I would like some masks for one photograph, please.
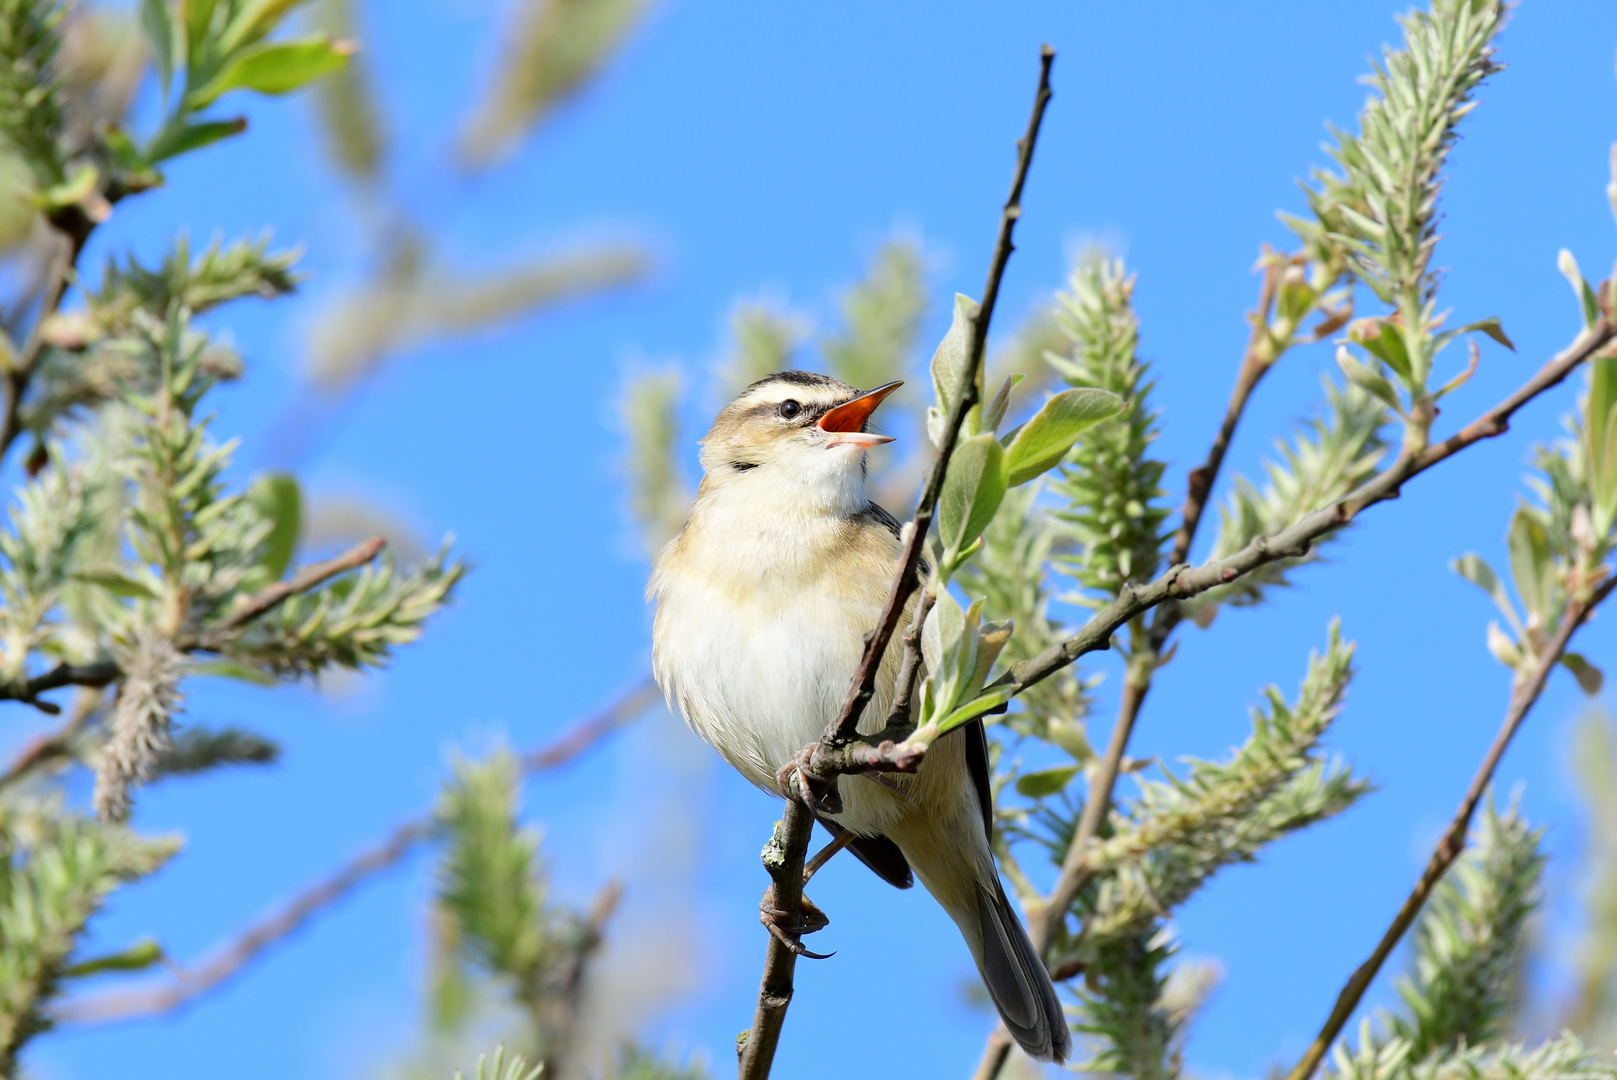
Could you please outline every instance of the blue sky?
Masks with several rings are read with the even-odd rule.
[[[1217,426],[1244,340],[1258,243],[1287,241],[1274,210],[1303,208],[1295,181],[1322,157],[1323,122],[1352,123],[1369,57],[1398,33],[1386,0],[1306,4],[663,3],[604,78],[495,175],[469,179],[443,166],[443,151],[495,54],[500,3],[366,4],[367,53],[384,81],[404,196],[467,264],[517,259],[581,236],[635,234],[659,252],[659,270],[647,287],[407,357],[364,391],[302,465],[311,493],[366,490],[397,505],[430,536],[450,531],[478,564],[457,606],[387,672],[341,695],[193,687],[192,718],[254,725],[286,744],[281,766],[167,784],[142,799],[139,824],[186,834],[187,852],[154,881],[120,895],[97,929],[109,946],[155,931],[175,957],[191,959],[431,801],[450,747],[541,743],[645,670],[650,639],[644,576],[620,506],[611,401],[623,365],[645,356],[700,368],[720,348],[723,314],[736,296],[769,289],[817,310],[895,228],[919,232],[935,256],[928,340],[941,335],[953,291],[978,292],[1043,40],[1058,48],[1055,88],[999,310],[1012,317],[1061,281],[1068,251],[1086,237],[1108,238],[1137,270],[1143,353],[1154,362],[1171,492]],[[1409,888],[1503,713],[1509,679],[1483,647],[1491,606],[1446,565],[1469,549],[1501,562],[1504,531],[1530,445],[1555,435],[1571,386],[1526,409],[1507,436],[1462,455],[1373,512],[1272,606],[1223,615],[1208,634],[1190,629],[1146,705],[1137,754],[1213,756],[1245,736],[1247,707],[1268,682],[1292,691],[1333,614],[1359,643],[1360,672],[1330,745],[1379,785],[1357,809],[1226,872],[1181,912],[1185,952],[1219,958],[1227,974],[1189,1041],[1188,1062],[1201,1075],[1252,1077],[1300,1051]],[[615,873],[628,884],[614,986],[679,985],[675,1001],[637,1014],[652,1045],[707,1052],[724,1075],[734,1034],[748,1024],[765,936],[752,915],[763,883],[756,856],[776,811],[668,718],[656,718],[527,793],[560,895],[581,902]],[[1480,374],[1446,404],[1442,425],[1481,412],[1572,338],[1578,319],[1554,255],[1569,246],[1592,278],[1617,258],[1617,231],[1603,193],[1617,124],[1617,10],[1607,3],[1540,2],[1521,5],[1502,39],[1507,70],[1487,87],[1452,158],[1438,262],[1451,268],[1442,299],[1463,320],[1499,315],[1520,352],[1485,345]],[[352,1077],[407,1051],[420,991],[430,861],[419,857],[355,895],[235,982],[175,1017],[42,1038],[29,1062],[45,1076]],[[234,236],[264,227],[307,248],[312,280],[301,298],[222,313],[251,366],[245,382],[220,394],[220,431],[244,437],[246,464],[296,397],[302,335],[319,304],[360,270],[354,206],[319,154],[308,104],[296,100],[252,103],[250,135],[177,165],[165,189],[122,206],[97,244],[155,254],[175,228]],[[777,1076],[965,1075],[990,1023],[959,994],[971,964],[953,929],[920,891],[899,895],[840,859],[813,889],[834,922],[814,944],[837,958],[802,966]],[[1564,897],[1579,835],[1566,760],[1568,727],[1582,702],[1569,677],[1556,678],[1499,776],[1548,832],[1551,889]],[[1294,353],[1262,385],[1234,444],[1230,466],[1251,474],[1271,441],[1314,402],[1328,351]],[[1581,651],[1611,666],[1617,646],[1606,619],[1586,631]],[[1099,710],[1110,717],[1117,674],[1102,657]]]

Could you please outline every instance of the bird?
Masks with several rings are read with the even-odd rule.
[[[743,777],[772,795],[783,795],[776,775],[837,715],[863,651],[863,637],[877,622],[901,556],[900,524],[866,494],[866,451],[894,439],[868,431],[870,415],[901,383],[892,382],[864,392],[824,374],[787,369],[753,382],[720,411],[699,446],[703,477],[685,525],[655,559],[646,597],[655,603],[652,669],[671,707]],[[958,927],[1009,1033],[1036,1060],[1062,1062],[1071,1053],[1071,1036],[1051,979],[1001,885],[990,845],[994,818],[986,735],[979,720],[937,739],[916,773],[844,777],[841,813],[816,815],[834,836],[851,833],[849,849],[884,880],[902,889],[918,878]],[[882,728],[893,697],[900,649],[887,652],[858,731],[868,735]]]

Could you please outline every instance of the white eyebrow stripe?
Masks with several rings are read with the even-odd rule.
[[[743,408],[758,404],[778,404],[787,400],[795,400],[804,405],[832,405],[848,398],[849,389],[836,385],[811,386],[777,381],[752,389],[741,396],[735,404]]]

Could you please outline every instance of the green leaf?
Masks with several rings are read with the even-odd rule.
[[[249,489],[248,498],[265,519],[274,523],[274,527],[264,541],[260,564],[268,573],[272,581],[281,580],[291,562],[301,530],[301,496],[297,480],[287,473],[269,473],[258,478]]]
[[[142,25],[152,47],[154,66],[165,102],[168,97],[176,64],[176,56],[183,52],[184,48],[180,25],[168,0],[142,0],[140,14]]]
[[[1580,653],[1566,652],[1560,661],[1574,676],[1581,690],[1590,697],[1598,696],[1603,686],[1604,676],[1600,669],[1587,661]]]
[[[1014,373],[1007,378],[990,403],[984,414],[983,422],[985,430],[996,431],[1007,410],[1011,391],[1026,378],[1024,374]]]
[[[1596,506],[1602,519],[1609,521],[1613,509],[1617,507],[1617,355],[1608,354],[1590,361],[1589,391],[1585,402],[1584,435],[1587,444],[1588,470]]]
[[[253,45],[238,51],[208,83],[188,95],[186,103],[191,110],[202,109],[225,93],[234,90],[248,90],[271,95],[283,94],[300,88],[317,79],[341,69],[354,49],[350,43],[332,41],[329,37],[322,36],[289,41]]]
[[[1051,768],[1022,775],[1016,781],[1015,788],[1018,793],[1029,798],[1047,797],[1061,792],[1080,770],[1080,766],[1072,765]]]
[[[995,709],[1011,700],[1016,691],[1010,684],[1001,687],[987,691],[953,710],[938,726],[939,735],[943,734]]]
[[[118,596],[127,597],[156,598],[156,592],[149,584],[127,574],[119,568],[111,567],[104,567],[77,571],[72,576],[75,580],[99,586]]]
[[[107,971],[136,971],[148,968],[164,959],[164,951],[156,940],[147,938],[120,952],[98,957],[69,966],[63,972],[64,977],[81,977]]]
[[[1503,584],[1487,562],[1475,553],[1467,553],[1454,561],[1450,566],[1459,576],[1486,592],[1518,633],[1522,633],[1522,628]]]
[[[1085,430],[1124,411],[1126,403],[1118,395],[1096,388],[1077,388],[1063,391],[1051,397],[1031,419],[1019,429],[1007,448],[1010,486],[1017,486],[1035,478],[1058,464]]]
[[[1500,319],[1495,316],[1468,324],[1450,332],[1453,335],[1461,335],[1472,332],[1482,332],[1500,344],[1515,352],[1515,347],[1513,343],[1503,330]]]
[[[930,368],[933,380],[935,403],[928,411],[927,422],[928,435],[935,447],[940,444],[948,410],[970,366],[970,340],[972,320],[977,310],[977,304],[962,294],[956,294],[952,324],[935,352]]]
[[[271,33],[290,10],[307,0],[250,0],[230,22],[220,36],[220,51],[228,55],[240,47],[257,41]]]
[[[1403,411],[1398,392],[1387,378],[1361,362],[1344,346],[1339,346],[1336,355],[1338,365],[1349,380],[1402,415]]]
[[[64,180],[41,191],[35,198],[36,203],[47,210],[59,209],[81,203],[95,192],[99,174],[94,165],[86,164],[78,168]]]
[[[184,23],[186,34],[188,63],[195,67],[204,54],[201,47],[207,43],[217,0],[181,0],[184,14]]]
[[[1553,554],[1548,536],[1542,524],[1526,510],[1518,509],[1513,517],[1508,537],[1513,578],[1530,620],[1536,615],[1541,625],[1548,623],[1548,607],[1553,586]]]
[[[1486,559],[1472,551],[1467,552],[1448,565],[1461,577],[1485,592],[1494,600],[1494,604],[1504,615],[1518,634],[1522,631],[1522,622],[1517,621],[1517,614],[1504,585]]]
[[[1005,450],[990,432],[963,441],[950,458],[947,473],[939,499],[940,537],[947,552],[959,552],[981,535],[993,518],[1008,487],[1008,458]]]
[[[227,658],[220,658],[193,665],[189,670],[192,675],[230,678],[260,686],[271,687],[278,684],[278,679],[271,673],[245,663]]]
[[[1579,303],[1586,328],[1591,327],[1598,321],[1600,314],[1599,302],[1594,290],[1584,278],[1574,256],[1568,249],[1561,249],[1558,256],[1558,267],[1569,282]]]
[[[1383,361],[1408,386],[1413,380],[1411,365],[1403,337],[1397,326],[1389,320],[1372,318],[1359,320],[1349,327],[1349,338]]]
[[[145,155],[148,161],[155,163],[187,153],[240,133],[246,130],[247,122],[245,118],[239,117],[234,119],[166,127],[159,133],[148,148]]]

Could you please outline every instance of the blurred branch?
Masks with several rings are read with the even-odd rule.
[[[577,92],[596,74],[648,6],[648,0],[526,0],[517,7],[516,24],[502,36],[507,51],[497,68],[491,92],[468,121],[460,146],[464,163],[471,167],[487,166],[510,153],[523,136],[543,122],[560,102]]]
[[[1504,721],[1476,773],[1455,816],[1434,851],[1423,874],[1368,959],[1356,969],[1344,987],[1322,1029],[1286,1080],[1308,1080],[1358,1005],[1372,980],[1421,910],[1429,895],[1464,849],[1472,817],[1491,781],[1505,750],[1544,689],[1549,676],[1566,651],[1575,632],[1617,586],[1617,576],[1607,580],[1586,601],[1571,600],[1559,628],[1528,678],[1515,687]]]
[[[416,816],[395,827],[382,841],[360,853],[333,873],[300,892],[274,912],[216,949],[195,967],[176,969],[170,982],[157,986],[114,991],[67,1001],[56,1008],[58,1022],[92,1024],[141,1018],[173,1012],[235,976],[268,948],[284,940],[372,876],[399,863],[412,850],[435,835],[437,825],[431,815]],[[660,694],[652,680],[644,677],[596,715],[578,723],[549,744],[521,756],[523,773],[532,774],[553,770],[573,761],[613,732],[637,718]],[[609,893],[604,892],[591,916],[593,922]],[[600,916],[602,922],[611,913],[608,906]]]
[[[831,759],[854,739],[861,715],[873,695],[878,670],[911,593],[918,587],[917,568],[950,459],[969,409],[979,401],[987,334],[1005,268],[1013,249],[1013,230],[1021,214],[1021,196],[1051,91],[1049,79],[1055,53],[1047,44],[1041,48],[1038,84],[1026,132],[1020,141],[1011,187],[1004,205],[982,299],[972,317],[966,367],[945,420],[932,465],[911,522],[905,526],[902,555],[878,623],[865,639],[864,651],[839,714],[828,725],[821,741],[799,754],[797,795],[789,789],[785,816],[765,854],[765,865],[773,880],[773,907],[778,910],[768,946],[759,1000],[752,1027],[739,1049],[741,1080],[761,1080],[769,1075],[791,995],[804,911],[802,891],[804,863],[814,818],[808,799],[835,805],[835,773],[820,769],[821,757]],[[919,640],[906,642],[906,653],[919,649]]]
[[[52,264],[28,338],[19,355],[12,360],[0,381],[0,461],[23,429],[20,418],[21,406],[45,347],[43,328],[49,318],[57,311],[74,275],[77,261],[94,227],[93,223],[80,212],[62,213],[52,223],[63,233],[64,247]]]

